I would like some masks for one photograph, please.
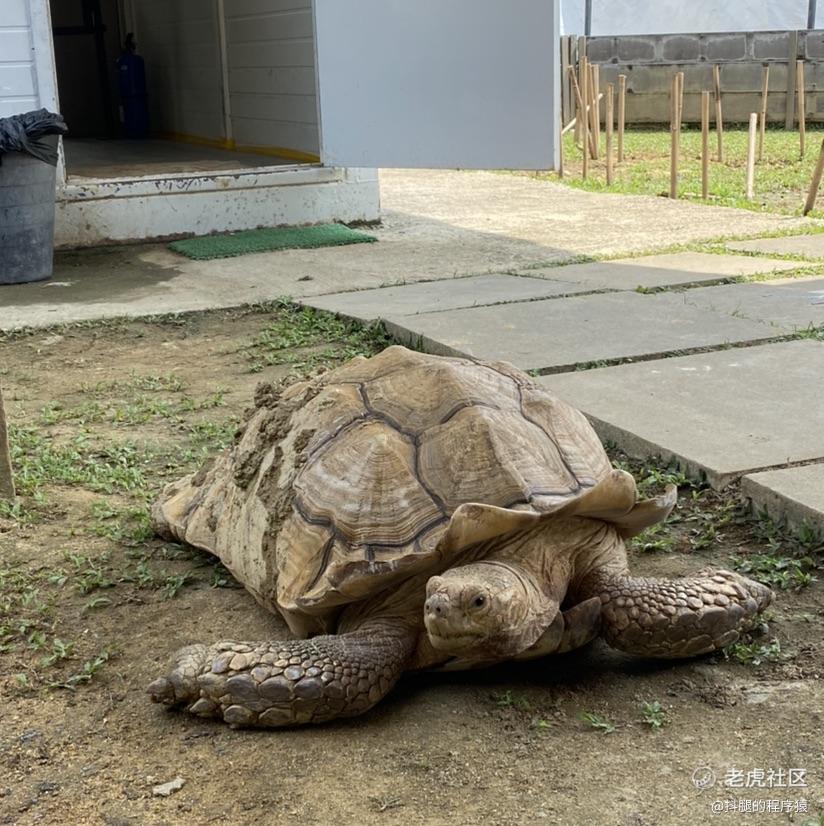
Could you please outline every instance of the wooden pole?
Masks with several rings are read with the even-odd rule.
[[[762,77],[762,92],[761,105],[760,126],[758,150],[758,159],[760,162],[763,158],[763,153],[767,115],[768,92],[770,67],[766,63],[763,68]]]
[[[557,170],[559,179],[564,179],[564,133],[562,120],[559,119],[558,146],[558,168]]]
[[[678,114],[679,104],[678,100],[679,92],[679,82],[677,74],[674,74],[671,82],[671,109],[670,113],[671,119],[671,154],[670,187],[669,197],[673,199],[677,198],[678,180],[678,164],[679,142]]]
[[[678,72],[677,75],[678,81],[678,125],[679,133],[681,128],[683,112],[684,90],[684,72]]]
[[[581,114],[579,119],[581,128],[581,136],[583,152],[582,169],[582,178],[586,181],[588,174],[588,167],[590,150],[589,129],[589,119],[587,115],[587,109],[589,85],[589,71],[586,57],[582,57],[581,62],[583,79],[580,85]]]
[[[599,155],[600,133],[599,79],[599,67],[596,65],[590,65],[590,102],[591,126],[590,126],[592,145],[592,155],[593,159],[598,159]]]
[[[749,127],[747,151],[746,176],[746,199],[752,200],[754,192],[754,177],[756,146],[756,138],[758,126],[758,113],[751,113],[749,119]]]
[[[719,162],[723,162],[723,121],[721,95],[720,70],[720,66],[716,63],[713,68],[715,103],[715,114],[717,137],[717,153]]]
[[[702,91],[701,104],[702,146],[702,199],[707,200],[709,192],[709,130],[710,96],[709,91]]]
[[[579,50],[578,69],[577,84],[583,97],[584,87],[587,83],[588,71],[586,68],[586,58],[585,53]],[[580,145],[582,137],[581,119],[584,117],[583,110],[579,109],[576,113],[576,125],[575,129],[576,143]]]
[[[805,216],[814,208],[822,176],[824,172],[824,141],[822,141],[818,159],[814,170],[803,212]]]
[[[626,90],[626,75],[620,74],[618,77],[619,84],[618,89],[618,132],[617,159],[618,163],[622,163],[624,159],[624,140],[625,118]]]
[[[799,132],[800,150],[800,155],[802,159],[805,154],[806,113],[805,104],[804,71],[804,60],[797,60],[796,64],[797,74],[796,84],[797,98],[797,108]]]
[[[789,33],[788,51],[786,69],[786,74],[787,80],[785,101],[785,130],[789,131],[793,130],[795,111],[796,71],[793,71],[793,67],[798,56],[799,43],[798,30],[791,30]]]
[[[605,126],[606,143],[605,147],[606,159],[606,181],[608,186],[611,186],[613,182],[613,153],[612,149],[613,137],[614,111],[614,84],[608,83],[606,89]]]
[[[5,499],[13,501],[15,493],[8,438],[5,413],[2,394],[2,390],[0,387],[0,499]]]

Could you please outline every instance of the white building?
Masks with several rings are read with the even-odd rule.
[[[64,114],[70,130],[58,170],[56,245],[69,246],[286,224],[378,219],[379,215],[378,166],[551,169],[555,162],[557,128],[559,0],[417,0],[406,4],[375,0],[1,0],[0,5],[0,118],[43,106]],[[133,32],[146,68],[151,141],[117,139],[120,128],[115,62],[127,32]]]

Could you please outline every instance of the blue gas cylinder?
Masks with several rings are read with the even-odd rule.
[[[123,51],[116,61],[118,72],[118,85],[122,111],[123,130],[125,138],[147,138],[149,122],[148,113],[148,100],[144,59],[134,52],[135,47],[133,36],[129,34]]]

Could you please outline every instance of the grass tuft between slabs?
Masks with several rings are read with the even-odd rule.
[[[253,253],[286,249],[299,249],[376,242],[377,238],[368,234],[353,230],[341,224],[326,224],[311,226],[262,228],[226,234],[195,237],[172,242],[168,247],[178,253],[195,260],[204,260],[238,256]]]

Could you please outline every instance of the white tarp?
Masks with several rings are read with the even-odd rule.
[[[808,0],[690,0],[592,0],[591,35],[659,34],[678,33],[752,31],[794,29],[805,29],[807,24]],[[563,34],[584,34],[585,0],[561,0],[562,19],[561,26]],[[824,2],[819,2],[820,8],[817,19],[817,26],[824,24]]]

